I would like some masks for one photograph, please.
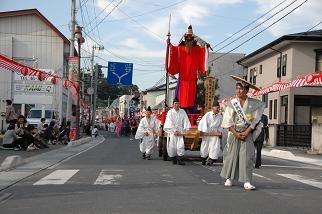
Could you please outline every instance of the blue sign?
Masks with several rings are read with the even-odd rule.
[[[115,85],[115,84],[124,85],[132,85],[133,67],[133,63],[129,63],[113,62],[108,62],[108,73],[107,80],[108,84]]]

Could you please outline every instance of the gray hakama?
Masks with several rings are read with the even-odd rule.
[[[250,126],[253,130],[256,127],[255,131],[248,135],[244,142],[236,138],[230,131],[228,134],[227,144],[225,145],[223,153],[223,167],[221,172],[221,176],[227,179],[233,180],[237,180],[244,183],[252,181],[252,174],[254,159],[255,152],[254,147],[254,142],[259,132],[256,130],[260,129],[261,125],[255,125],[259,123],[265,107],[264,103],[258,100],[250,98],[247,98],[244,104],[243,109],[247,117],[250,117],[251,122]],[[240,120],[231,104],[229,104],[225,110],[222,125],[223,128],[227,128],[233,127],[237,131],[242,132],[247,129],[247,126]]]

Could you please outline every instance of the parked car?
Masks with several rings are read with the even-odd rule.
[[[32,108],[29,112],[27,118],[28,125],[29,124],[33,125],[37,128],[40,123],[40,119],[43,118],[47,119],[46,120],[45,123],[49,125],[50,121],[55,121],[57,125],[58,124],[59,124],[58,112],[54,110],[50,109],[44,109]]]

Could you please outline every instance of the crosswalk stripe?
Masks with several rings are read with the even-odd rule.
[[[255,173],[253,173],[254,176],[262,178],[268,180],[273,180],[262,175]]]
[[[299,175],[293,174],[277,174],[277,175],[291,179],[296,181],[299,182],[312,186],[316,187],[320,189],[322,189],[322,182],[319,182],[315,180],[311,179],[307,179],[304,177]]]
[[[94,184],[95,185],[118,185],[121,183],[119,182],[122,177],[122,175],[120,174],[110,174],[114,171],[108,170],[102,170],[99,175]],[[118,171],[116,172],[121,172],[119,171]]]
[[[57,185],[66,183],[66,182],[80,170],[76,169],[74,170],[56,170],[50,174],[41,179],[32,185]]]

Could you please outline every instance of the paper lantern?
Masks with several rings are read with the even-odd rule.
[[[37,74],[37,76],[39,81],[43,81],[44,79],[43,73],[39,71]]]
[[[24,67],[21,72],[21,73],[23,76],[27,76],[28,74],[28,68]]]
[[[51,83],[54,85],[56,85],[57,81],[55,77],[54,76],[51,80]]]
[[[63,86],[67,89],[68,85],[68,80],[64,80],[63,82]]]

